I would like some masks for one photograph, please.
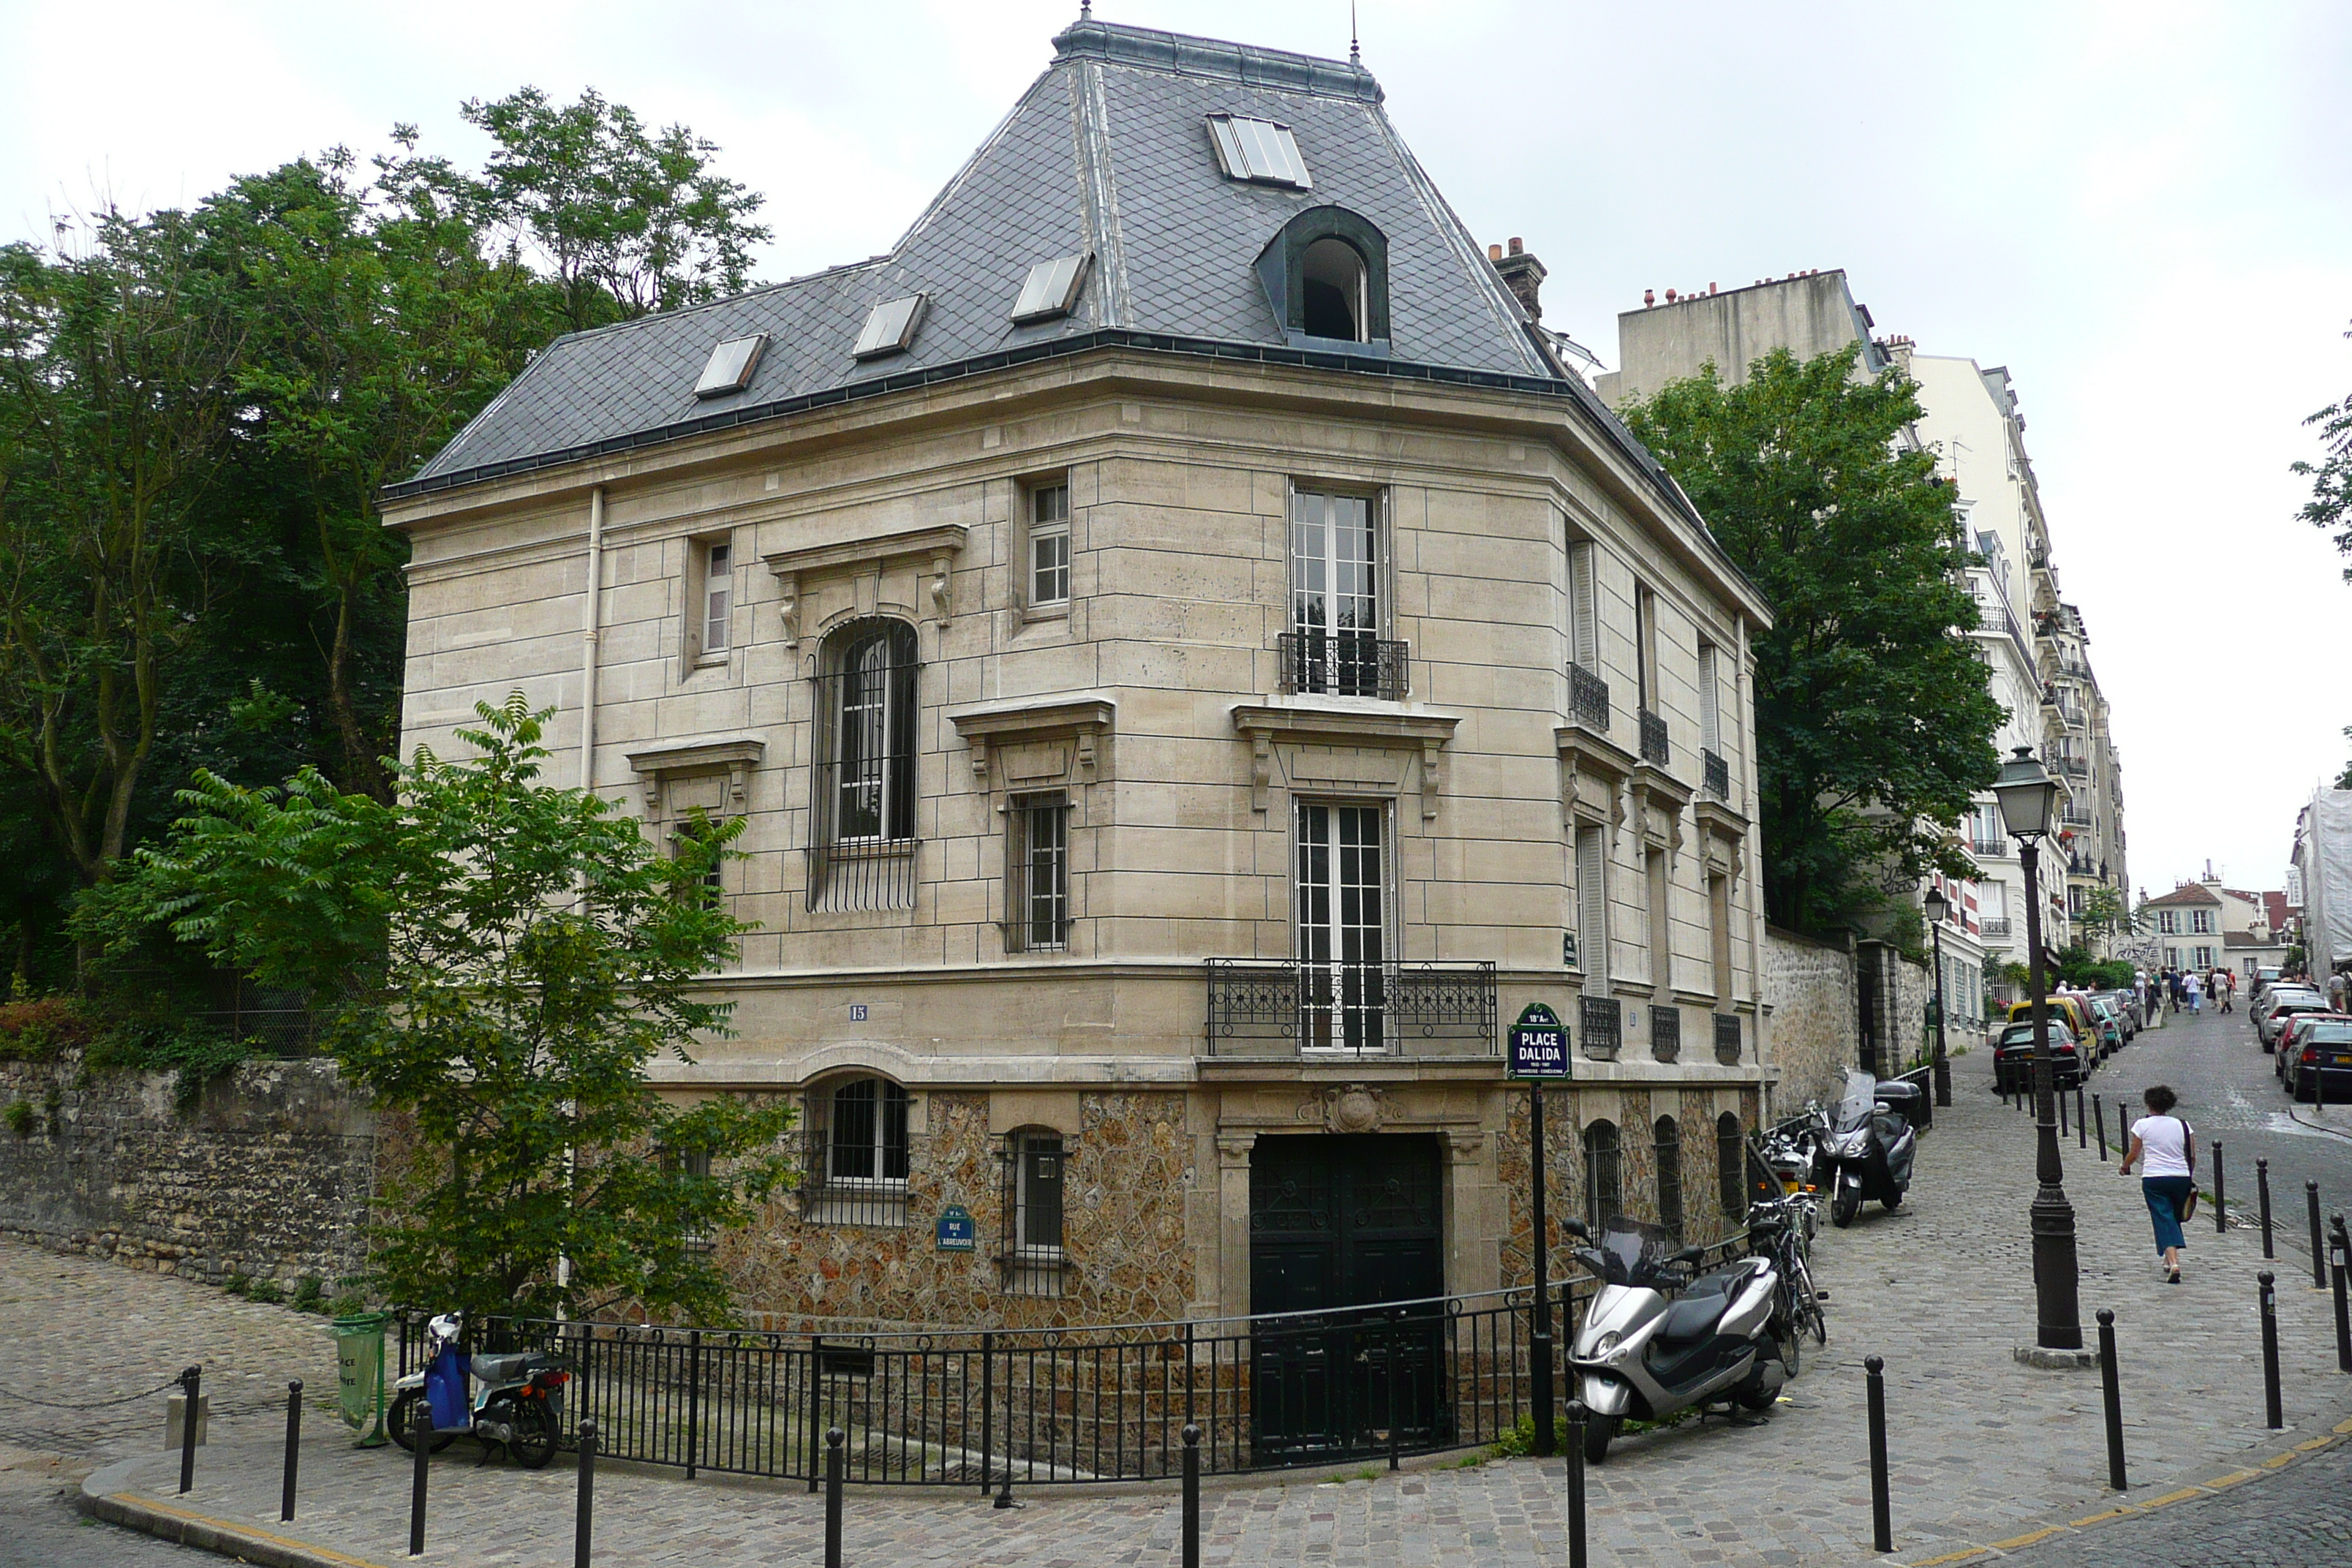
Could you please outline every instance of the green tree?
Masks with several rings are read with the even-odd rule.
[[[742,927],[700,891],[740,824],[686,836],[674,859],[656,855],[634,821],[591,795],[541,784],[542,720],[517,693],[459,735],[479,755],[448,762],[420,752],[391,804],[341,791],[309,769],[280,789],[248,790],[205,774],[182,795],[189,811],[95,916],[122,948],[160,924],[219,962],[326,1000],[331,1047],[352,1082],[383,1107],[414,1116],[420,1148],[384,1195],[371,1268],[387,1298],[487,1313],[597,1312],[625,1302],[711,1321],[729,1313],[725,1281],[698,1240],[740,1225],[789,1175],[779,1144],[791,1112],[722,1094],[683,1110],[655,1091],[646,1068],[658,1057],[687,1063],[695,1038],[724,1032],[732,1005],[707,1000],[701,982],[730,956]]]
[[[2306,417],[2305,426],[2317,426],[2324,454],[2318,461],[2299,460],[2292,465],[2292,472],[2311,479],[2313,493],[2298,515],[2317,528],[2334,531],[2334,542],[2339,552],[2352,557],[2352,395]],[[2346,580],[2352,583],[2352,563],[2343,570]],[[2352,777],[2352,765],[2347,765],[2347,775]]]
[[[1852,347],[1803,362],[1781,349],[1754,362],[1743,384],[1724,386],[1713,364],[1623,411],[1630,426],[1686,491],[1728,555],[1771,602],[1775,625],[1753,645],[1765,897],[1770,919],[1803,931],[1832,930],[1874,904],[1886,886],[1914,883],[1931,868],[1958,878],[1974,874],[1950,831],[1999,765],[1992,742],[2002,716],[1968,635],[1979,619],[1961,576],[1968,557],[1952,518],[1952,490],[1937,479],[1932,455],[1904,444],[1905,429],[1922,416],[1914,383],[1894,372],[1857,381]]]
[[[2102,885],[2091,889],[2085,896],[2083,910],[2076,919],[2086,934],[2097,935],[2131,931],[2133,923],[2121,893],[2112,887]]]

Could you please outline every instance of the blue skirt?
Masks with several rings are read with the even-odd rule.
[[[2181,1247],[2186,1245],[2180,1219],[2180,1209],[2194,1190],[2194,1178],[2185,1175],[2143,1177],[2143,1193],[2152,1217],[2156,1247],[2159,1256],[2168,1248]]]

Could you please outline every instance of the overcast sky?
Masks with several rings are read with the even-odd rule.
[[[2293,516],[2306,491],[2286,466],[2315,449],[2300,420],[2352,385],[2352,5],[2310,4],[1692,4],[1676,6],[1360,0],[1364,54],[1402,132],[1481,240],[1519,236],[1549,266],[1545,319],[1615,363],[1615,317],[1643,292],[1843,266],[1882,331],[2014,373],[2067,596],[2084,608],[2123,756],[2133,882],[2158,893],[2210,860],[2235,886],[2278,886],[2297,805],[2352,752],[2352,592],[2326,540]],[[427,147],[478,160],[483,142],[457,118],[458,102],[533,83],[565,100],[591,84],[656,122],[683,121],[722,144],[722,170],[769,195],[763,278],[785,277],[885,250],[1043,68],[1076,0],[665,5],[65,4],[0,0],[0,238],[39,237],[55,208],[185,204],[242,174],[338,142],[373,152],[395,121],[419,123]],[[1104,0],[1101,17],[1344,57],[1348,0]]]

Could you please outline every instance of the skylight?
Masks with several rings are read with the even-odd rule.
[[[906,350],[911,344],[922,317],[928,295],[919,293],[877,303],[870,310],[852,354],[858,360],[880,357]]]
[[[713,349],[694,391],[697,398],[712,398],[742,391],[749,385],[759,362],[768,336],[761,333],[720,342]]]
[[[1290,128],[1276,122],[1217,113],[1207,116],[1209,129],[1225,174],[1232,179],[1302,189],[1311,188],[1311,183]]]
[[[1037,263],[1030,268],[1011,318],[1015,324],[1025,324],[1066,315],[1075,308],[1092,256],[1088,253]]]

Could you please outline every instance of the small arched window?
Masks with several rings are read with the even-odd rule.
[[[1302,252],[1303,284],[1302,329],[1308,336],[1362,342],[1366,337],[1368,272],[1362,257],[1344,240],[1328,237],[1312,241]]]
[[[910,1170],[909,1096],[901,1085],[876,1076],[861,1075],[814,1086],[807,1095],[805,1157],[801,1195],[803,1215],[813,1224],[898,1226],[906,1224],[907,1184]]]
[[[1682,1237],[1685,1222],[1678,1126],[1674,1117],[1658,1117],[1654,1127],[1654,1158],[1656,1175],[1658,1217],[1660,1226],[1678,1239]]]
[[[1586,1175],[1585,1191],[1585,1216],[1588,1226],[1597,1231],[1622,1215],[1620,1134],[1614,1122],[1600,1119],[1583,1128],[1582,1140]]]
[[[1269,303],[1287,342],[1295,347],[1325,348],[1361,345],[1353,352],[1386,354],[1390,331],[1386,239],[1380,229],[1358,215],[1339,207],[1322,205],[1297,214],[1268,242],[1256,265]]]
[[[1726,1111],[1717,1118],[1717,1133],[1720,1205],[1726,1216],[1735,1220],[1744,1219],[1746,1209],[1746,1143],[1740,1120],[1735,1112]]]
[[[829,635],[821,649],[817,680],[810,906],[828,910],[897,908],[911,904],[916,788],[915,746],[919,668],[914,628],[901,620],[870,618],[850,623]]]

